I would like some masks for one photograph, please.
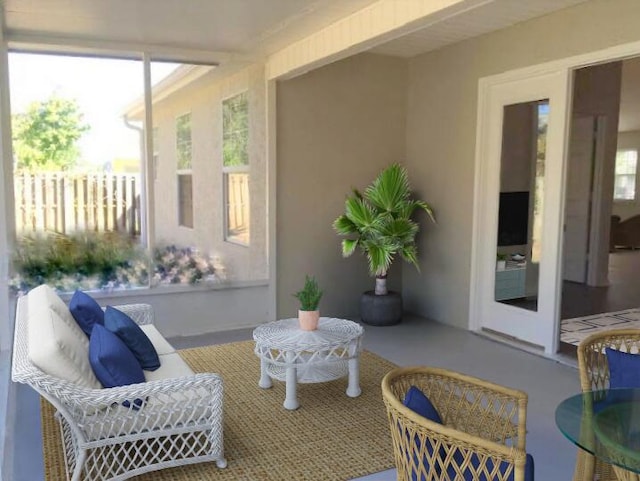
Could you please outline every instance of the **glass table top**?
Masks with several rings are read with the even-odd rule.
[[[636,473],[640,473],[640,389],[611,389],[607,390],[587,392],[575,395],[561,402],[556,409],[556,423],[561,432],[576,445],[605,461]]]

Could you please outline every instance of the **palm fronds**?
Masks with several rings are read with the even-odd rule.
[[[359,246],[368,259],[370,274],[381,277],[385,276],[397,253],[405,260],[418,268],[415,240],[419,227],[412,217],[416,209],[425,211],[431,220],[435,221],[433,210],[425,201],[412,199],[407,170],[398,164],[392,164],[380,173],[376,179],[362,193],[355,189],[345,201],[345,213],[334,221],[333,226],[337,233],[348,238],[342,240],[342,252],[344,257],[349,257]]]

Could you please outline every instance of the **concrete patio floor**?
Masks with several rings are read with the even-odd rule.
[[[431,365],[455,370],[529,392],[527,449],[535,458],[536,479],[558,481],[572,479],[576,449],[557,429],[554,418],[555,408],[563,399],[579,391],[578,373],[575,367],[539,356],[466,331],[416,317],[408,316],[400,325],[389,327],[365,326],[364,348],[373,352],[399,365]],[[37,394],[28,387],[19,385],[17,391],[16,428],[7,432],[6,442],[13,481],[35,481],[44,479],[40,430],[39,401]],[[251,328],[197,336],[172,338],[170,342],[178,349],[251,339]],[[395,469],[359,478],[360,481],[395,481]]]

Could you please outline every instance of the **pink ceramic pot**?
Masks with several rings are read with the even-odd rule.
[[[300,327],[303,330],[309,331],[316,330],[318,325],[319,319],[319,310],[312,311],[308,311],[298,310],[298,316]]]

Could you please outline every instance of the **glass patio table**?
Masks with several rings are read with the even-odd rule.
[[[617,476],[622,481],[640,481],[640,389],[611,389],[585,392],[568,398],[560,403],[556,410],[556,423],[561,432],[571,441],[579,447],[600,459],[613,465]]]

